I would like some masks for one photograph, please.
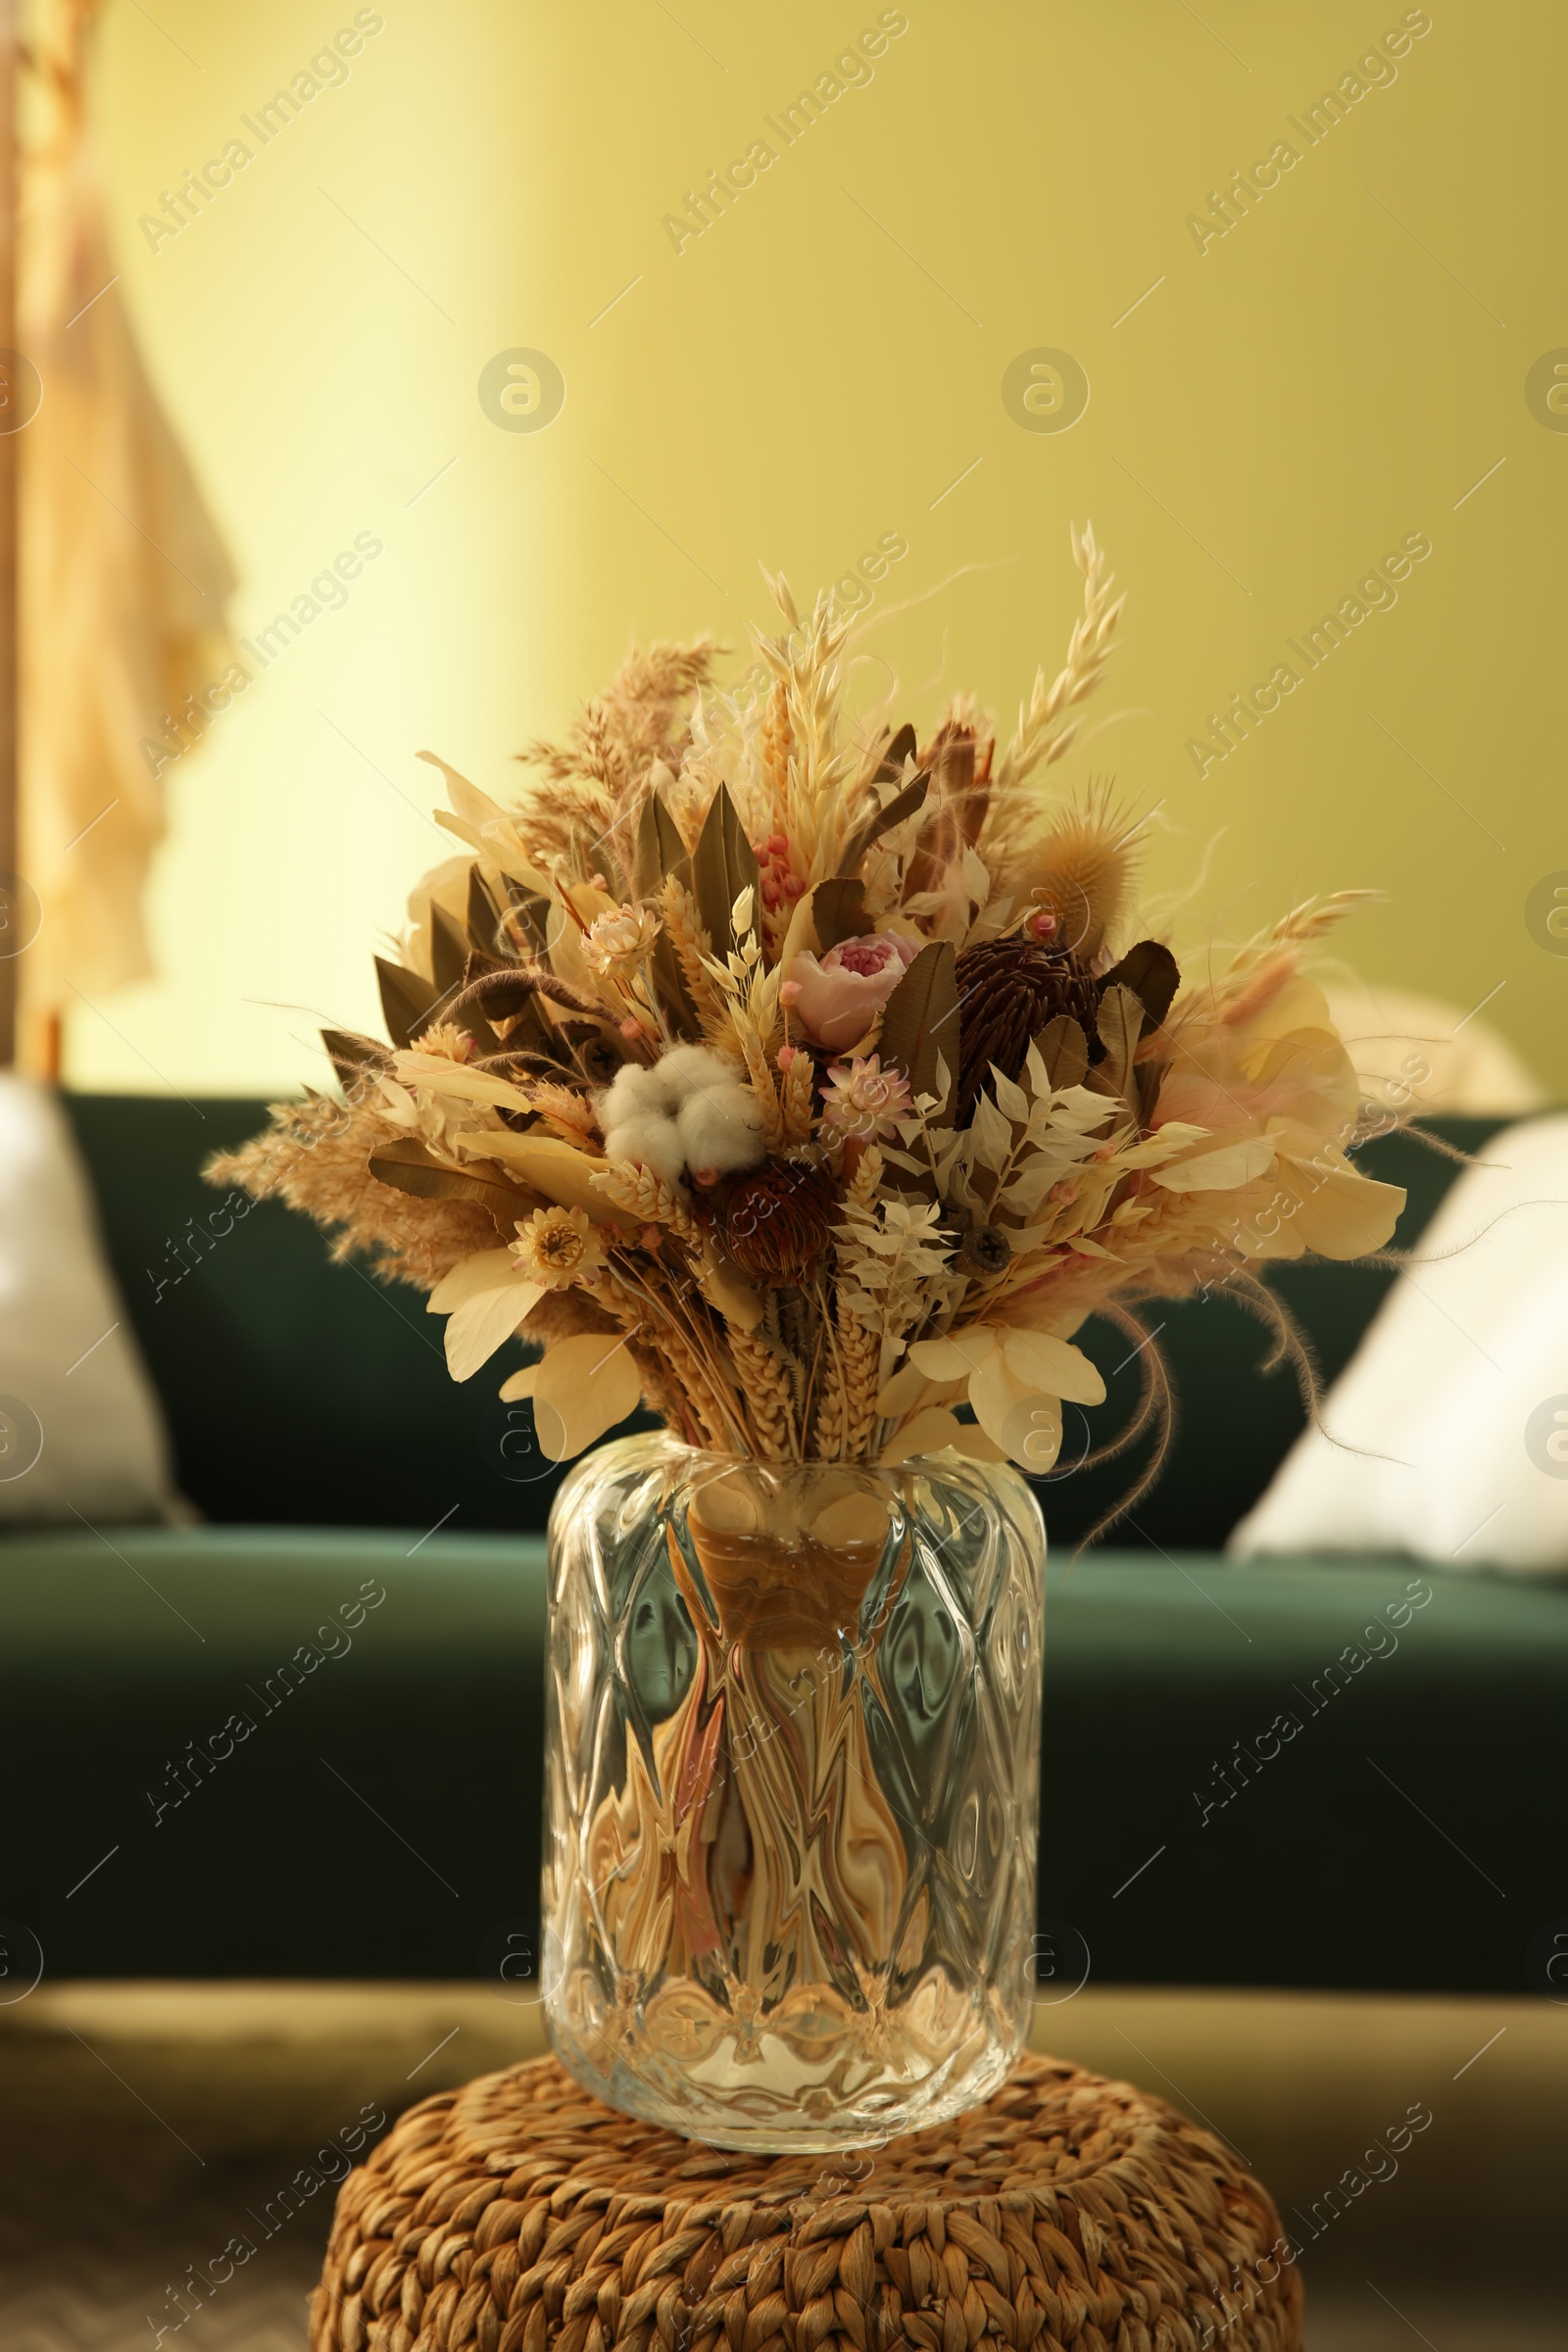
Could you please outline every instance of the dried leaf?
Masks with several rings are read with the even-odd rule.
[[[1089,1067],[1088,1044],[1081,1025],[1069,1015],[1058,1014],[1044,1026],[1034,1041],[1053,1089],[1060,1093],[1081,1084]]]
[[[406,1082],[455,1100],[485,1103],[497,1108],[527,1113],[532,1107],[528,1096],[507,1079],[496,1073],[443,1060],[433,1068],[410,1075]]]
[[[709,934],[713,956],[722,961],[736,946],[730,912],[744,889],[760,890],[760,867],[726,786],[720,784],[711,803],[692,861],[692,887],[702,924]]]
[[[508,879],[508,888],[512,911],[512,927],[514,933],[521,929],[521,942],[535,957],[544,957],[548,948],[552,901]]]
[[[516,1274],[516,1262],[509,1249],[498,1247],[471,1254],[455,1265],[428,1296],[426,1312],[451,1313],[473,1298],[502,1286]]]
[[[415,1034],[428,1025],[440,993],[429,979],[378,956],[374,958],[384,1017],[393,1046],[408,1049]]]
[[[937,1123],[951,1122],[955,1089],[951,1073],[959,1067],[959,1017],[954,943],[935,941],[921,950],[886,1003],[879,1040],[882,1067],[897,1066],[907,1075],[914,1096],[935,1092],[939,1056],[949,1066],[949,1094],[942,1100]]]
[[[1029,1103],[1021,1089],[999,1069],[992,1064],[991,1081],[997,1107],[1009,1120],[1025,1124],[1029,1116]]]
[[[995,1443],[978,1424],[958,1423],[955,1446],[959,1453],[967,1458],[985,1462],[1003,1462],[1008,1458],[1004,1448]]]
[[[691,860],[678,830],[659,792],[649,792],[641,810],[634,858],[633,882],[638,899],[657,902],[665,878],[673,878],[691,889]],[[662,929],[655,945],[651,965],[654,987],[673,1034],[678,1040],[695,1041],[702,1037],[701,1022],[667,931]]]
[[[1105,1389],[1102,1375],[1078,1348],[1065,1341],[1044,1333],[1009,1328],[998,1330],[1003,1355],[1015,1378],[1032,1390],[1081,1404],[1096,1404],[1104,1400]]]
[[[542,1450],[553,1460],[564,1460],[576,1455],[636,1409],[641,1397],[641,1379],[623,1336],[593,1332],[557,1340],[547,1350],[532,1383],[535,1428]]]
[[[368,1163],[370,1175],[391,1188],[419,1199],[454,1199],[475,1201],[490,1209],[502,1231],[508,1232],[541,1202],[536,1195],[478,1170],[457,1170],[439,1162],[417,1139],[400,1138],[388,1142],[371,1154]]]
[[[322,1043],[339,1080],[347,1090],[368,1074],[373,1075],[391,1068],[390,1055],[385,1045],[379,1041],[333,1029],[322,1029]]]
[[[1178,1193],[1234,1189],[1267,1172],[1275,1158],[1275,1143],[1268,1137],[1239,1140],[1194,1157],[1151,1169],[1152,1181],[1166,1190]]]
[[[934,1384],[910,1361],[893,1375],[878,1393],[875,1402],[878,1417],[895,1419],[911,1408],[926,1389]]]
[[[1162,1025],[1179,985],[1180,972],[1171,950],[1154,941],[1147,940],[1136,943],[1104,977],[1106,988],[1119,985],[1130,989],[1142,1004],[1144,1013],[1141,1036]]]
[[[810,916],[818,944],[815,953],[824,954],[849,939],[863,937],[870,929],[870,918],[866,910],[864,885],[858,879],[841,874],[818,884],[809,895]]]
[[[913,725],[906,722],[891,739],[882,751],[873,780],[877,782],[896,781],[902,774],[906,761],[916,756],[917,738]]]
[[[1105,1052],[1090,1082],[1097,1090],[1126,1098],[1131,1089],[1133,1057],[1143,1030],[1144,1008],[1131,989],[1118,985],[1105,990],[1099,1006],[1098,1030]]]
[[[1052,1188],[1064,1172],[1059,1162],[1041,1152],[1023,1157],[1017,1170],[1007,1184],[1001,1204],[1013,1216],[1031,1217],[1039,1211]]]
[[[995,1174],[1000,1174],[1012,1152],[1012,1125],[986,1094],[977,1097],[970,1124],[976,1159]]]
[[[467,1130],[454,1138],[459,1147],[513,1168],[546,1200],[560,1205],[582,1207],[596,1225],[628,1222],[592,1184],[593,1174],[607,1163],[562,1140],[537,1133],[518,1134],[511,1131]]]
[[[691,860],[677,828],[660,793],[650,791],[640,812],[633,870],[634,887],[639,900],[656,899],[664,879],[675,878],[691,887]]]
[[[470,946],[490,957],[497,956],[501,943],[502,908],[492,897],[483,880],[477,860],[469,867],[466,911],[466,926]]]
[[[466,924],[461,924],[438,904],[432,901],[429,910],[429,924],[432,971],[436,990],[442,998],[455,993],[463,981],[470,945]]]
[[[854,877],[866,853],[882,835],[917,811],[925,801],[930,785],[929,773],[922,773],[914,778],[878,810],[865,819],[845,844],[837,872],[843,877]]]
[[[754,1331],[762,1319],[764,1307],[761,1296],[740,1273],[731,1260],[710,1241],[703,1247],[700,1282],[704,1294],[729,1323],[746,1332]]]
[[[885,1446],[880,1457],[881,1465],[887,1468],[913,1458],[959,1446],[960,1426],[948,1408],[932,1406],[915,1413]]]
[[[1061,1441],[1060,1400],[1019,1379],[999,1351],[970,1378],[969,1399],[981,1428],[1007,1457],[1028,1473],[1041,1475],[1054,1466]]]
[[[458,1382],[471,1377],[514,1331],[543,1294],[541,1286],[523,1280],[509,1249],[479,1252],[462,1262],[430,1293],[426,1310],[448,1315],[444,1346],[450,1374]]]
[[[997,1332],[986,1326],[971,1326],[942,1338],[913,1342],[908,1350],[910,1365],[932,1382],[950,1383],[967,1379],[997,1352],[999,1341]]]

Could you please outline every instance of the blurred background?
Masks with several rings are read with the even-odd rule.
[[[1529,910],[1535,886],[1565,865],[1554,708],[1568,412],[1552,406],[1551,353],[1564,339],[1556,112],[1568,24],[1544,6],[1365,11],[1136,2],[1109,15],[994,5],[846,17],[810,0],[788,15],[624,0],[578,12],[464,1],[380,12],[349,59],[304,0],[254,10],[116,0],[104,10],[92,96],[113,268],[150,375],[237,574],[229,625],[249,645],[303,596],[320,612],[241,658],[254,679],[159,776],[169,831],[150,870],[147,975],[61,998],[66,1077],[75,1087],[253,1094],[323,1079],[316,1023],[377,1027],[369,950],[442,848],[425,747],[504,794],[510,755],[564,722],[633,642],[714,630],[747,667],[747,626],[770,618],[759,563],[865,607],[869,687],[897,673],[919,719],[965,684],[1005,714],[1059,659],[1078,602],[1067,524],[1091,518],[1130,595],[1123,649],[1069,766],[1158,811],[1147,886],[1197,933],[1245,937],[1300,896],[1346,886],[1382,894],[1342,936],[1360,976],[1485,1011],[1556,1098],[1568,1080],[1567,966]],[[310,586],[366,533],[383,549],[334,603]],[[253,154],[203,203],[180,188],[236,139]],[[1283,662],[1302,678],[1266,715],[1233,711]],[[1415,538],[1431,544],[1398,580],[1357,591]],[[545,355],[547,390],[504,373],[516,351]],[[1307,632],[1341,615],[1313,670]],[[118,810],[86,844],[112,855]]]
[[[47,1542],[12,1532],[2,1549],[15,1845],[0,1874],[0,2338],[8,2352],[140,2344],[186,2324],[179,2283],[335,2130],[540,2047],[536,2015],[486,1981],[483,1934],[533,1909],[540,1567],[468,1531],[540,1524],[551,1485],[506,1465],[489,1390],[451,1391],[439,1361],[276,1203],[208,1264],[181,1229],[211,1209],[196,1165],[258,1125],[261,1099],[331,1083],[318,1029],[381,1030],[373,968],[420,873],[447,855],[431,750],[503,801],[523,744],[561,731],[634,643],[715,633],[738,679],[772,613],[760,566],[860,613],[858,688],[928,725],[958,687],[1004,715],[1058,664],[1081,601],[1068,525],[1092,522],[1129,599],[1111,673],[1061,774],[1149,811],[1148,927],[1239,942],[1314,893],[1371,893],[1338,940],[1337,1007],[1365,1074],[1422,1057],[1417,1106],[1496,1123],[1568,1098],[1568,842],[1558,725],[1568,386],[1560,124],[1568,18],[1538,0],[1372,9],[1361,0],[1124,0],[1115,10],[607,0],[576,9],[499,1],[3,1],[0,60],[14,74],[12,321],[0,355],[0,707],[17,687],[0,753],[0,1017],[23,1072],[59,1083],[139,1346],[172,1422],[179,1489],[211,1528],[119,1528],[175,1515],[166,1463],[132,1509],[72,1492]],[[1145,1562],[1063,1578],[1047,1751],[1063,1787],[1047,1892],[1098,1956],[1078,2007],[1043,2010],[1037,2038],[1176,2099],[1242,2148],[1300,2223],[1314,2348],[1509,2352],[1565,2340],[1559,2264],[1568,2046],[1551,1955],[1568,1948],[1559,1773],[1565,1593],[1473,1580],[1409,1683],[1378,1683],[1377,1748],[1427,1800],[1429,1837],[1366,1779],[1362,1717],[1325,1733],[1312,1777],[1198,1840],[1187,1788],[1290,1669],[1313,1672],[1409,1564],[1302,1571],[1252,1618],[1216,1554],[1299,1427],[1235,1353],[1186,1392],[1190,1450],[1126,1544]],[[153,1839],[141,1791],[227,1690],[369,1567],[395,1593],[382,1663],[347,1669],[292,1749]],[[192,2304],[187,2341],[258,2352],[301,2344],[329,2195],[220,2298]],[[1302,2213],[1414,2099],[1436,2126],[1402,2172],[1317,2236]],[[1323,1359],[1338,1374],[1384,1293],[1334,1272]],[[1171,1556],[1181,1647],[1137,1577]],[[323,1738],[389,1841],[318,1775]],[[1122,1900],[1172,1808],[1174,1859]],[[430,1892],[428,1851],[463,1883],[458,1912]]]

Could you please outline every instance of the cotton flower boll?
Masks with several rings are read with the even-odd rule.
[[[604,1134],[633,1118],[663,1113],[674,1107],[659,1078],[658,1067],[650,1068],[628,1061],[620,1067],[612,1082],[598,1102],[599,1120]]]
[[[612,1126],[605,1119],[605,1145],[608,1158],[638,1163],[667,1185],[674,1186],[680,1183],[685,1163],[682,1141],[674,1119],[660,1111],[639,1112]]]
[[[690,1094],[725,1083],[733,1083],[738,1077],[738,1065],[709,1048],[697,1045],[676,1046],[665,1053],[648,1075],[658,1084],[669,1108],[675,1111]]]
[[[690,1091],[681,1104],[676,1123],[685,1162],[699,1186],[708,1187],[720,1176],[755,1166],[765,1154],[760,1107],[749,1086],[735,1078],[728,1077]]]
[[[679,1184],[684,1164],[683,1146],[672,1114],[674,1103],[659,1073],[662,1065],[648,1068],[629,1063],[623,1066],[598,1104],[599,1118],[608,1158],[640,1163],[667,1185]]]
[[[703,1182],[751,1166],[763,1156],[760,1110],[736,1062],[706,1047],[690,1045],[672,1048],[652,1066],[624,1065],[599,1103],[599,1116],[608,1157],[639,1162],[669,1185],[677,1184],[687,1168],[698,1171]]]
[[[661,1058],[653,1074],[675,1112],[685,1163],[695,1182],[706,1187],[721,1176],[753,1165],[763,1156],[760,1110],[737,1061],[705,1047],[690,1045],[673,1048]]]

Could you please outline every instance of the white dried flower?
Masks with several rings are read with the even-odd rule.
[[[662,926],[660,916],[650,907],[627,905],[606,911],[593,922],[586,935],[585,954],[592,968],[602,976],[629,976],[650,957]]]
[[[606,1257],[589,1218],[581,1208],[553,1205],[536,1210],[528,1221],[517,1223],[515,1240],[510,1248],[525,1279],[549,1289],[564,1289],[604,1264]]]

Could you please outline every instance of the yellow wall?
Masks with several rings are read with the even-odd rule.
[[[154,908],[163,975],[72,1019],[67,1069],[76,1084],[245,1092],[321,1080],[314,1020],[378,1027],[368,956],[418,870],[439,856],[424,745],[497,790],[520,742],[562,724],[634,638],[716,629],[733,644],[766,612],[760,557],[807,592],[893,533],[908,543],[877,601],[925,600],[869,639],[908,682],[917,717],[964,683],[1005,712],[1063,646],[1076,605],[1067,519],[1091,517],[1131,595],[1112,683],[1091,711],[1125,715],[1057,775],[1113,770],[1129,798],[1162,810],[1149,880],[1168,896],[1207,869],[1183,928],[1244,935],[1306,893],[1356,884],[1388,893],[1347,935],[1362,972],[1487,1007],[1558,1094],[1568,1092],[1567,963],[1530,936],[1527,894],[1568,861],[1556,720],[1568,440],[1526,406],[1527,370],[1568,338],[1560,231],[1560,122],[1568,19],[1550,5],[1254,5],[1140,0],[1095,9],[811,1],[765,12],[716,0],[514,7],[497,0],[387,0],[384,30],[195,223],[152,254],[136,220],[355,14],[326,0],[161,0],[157,21],[111,0],[101,110],[125,281],[155,369],[239,559],[246,635],[366,530],[386,552],[177,768]],[[1409,533],[1432,552],[1242,746],[1200,777],[1186,745],[1237,689],[1250,690]],[[501,431],[479,407],[480,370],[510,347],[543,349],[564,373],[565,407],[545,432]],[[1023,430],[1001,397],[1008,363],[1038,346],[1067,351],[1088,374],[1089,408],[1068,432]],[[861,31],[903,14],[907,28],[792,147],[764,126]],[[676,251],[662,217],[760,136],[783,151],[723,218]],[[1187,217],[1283,138],[1304,151],[1249,215],[1200,252]],[[1412,19],[1431,26],[1315,146],[1289,122]]]

